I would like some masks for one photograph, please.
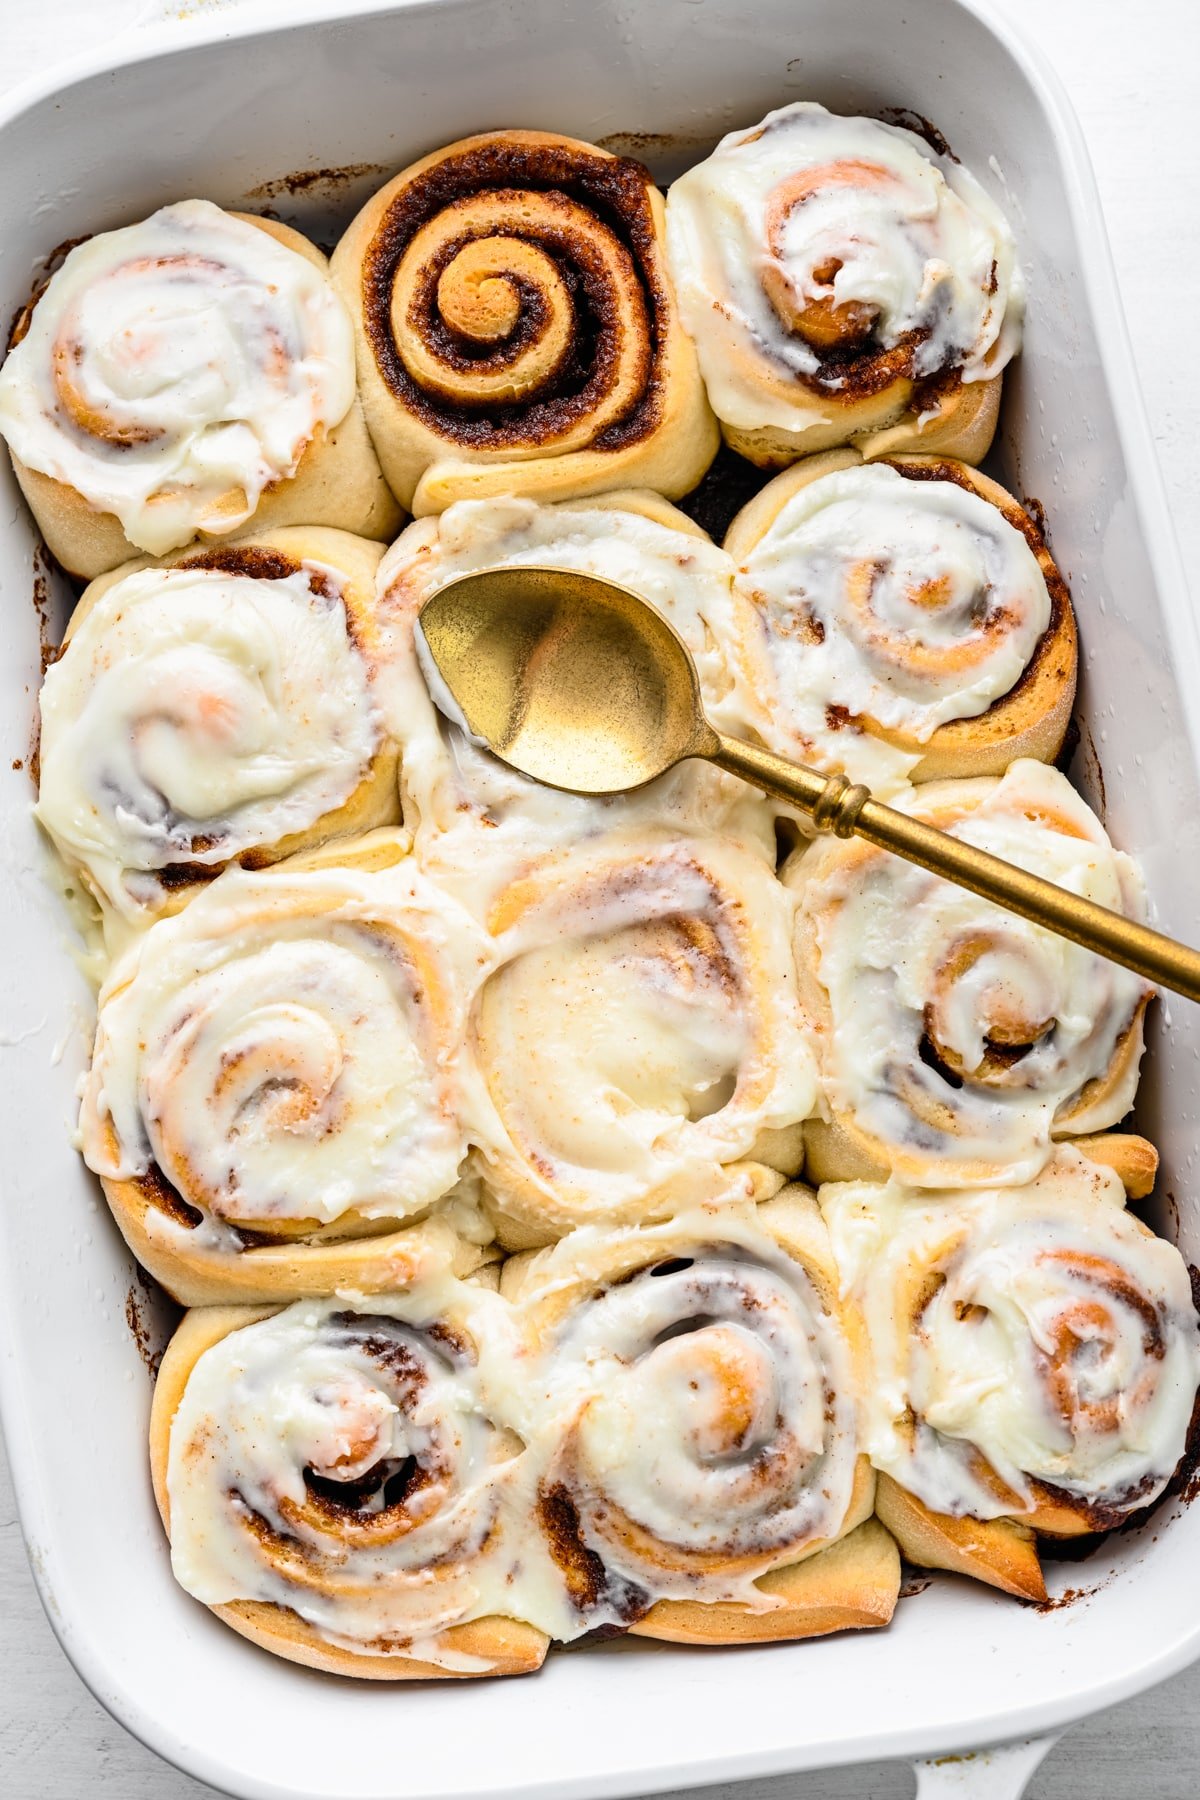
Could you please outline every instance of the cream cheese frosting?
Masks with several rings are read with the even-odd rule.
[[[174,864],[216,867],[247,850],[277,843],[345,803],[368,771],[392,713],[386,670],[372,664],[351,631],[337,571],[309,562],[274,580],[204,568],[140,569],[112,585],[87,612],[42,684],[39,818],[69,861],[82,867],[107,902],[132,914],[159,894],[158,872]]]
[[[846,1293],[863,1309],[873,1374],[865,1397],[867,1447],[873,1461],[936,1512],[987,1519],[1033,1507],[1036,1481],[1100,1509],[1148,1504],[1162,1491],[1184,1452],[1200,1370],[1200,1336],[1187,1268],[1178,1251],[1126,1211],[1119,1177],[1064,1145],[1030,1185],[948,1194],[851,1183],[823,1188],[820,1196]]]
[[[187,200],[161,209],[138,224],[92,237],[71,251],[34,306],[26,334],[12,349],[0,373],[0,432],[24,464],[73,488],[98,511],[115,514],[131,543],[157,556],[186,543],[203,529],[227,533],[251,518],[264,489],[295,474],[301,455],[319,429],[338,425],[356,394],[353,337],[349,316],[321,269],[268,233],[204,200]]]
[[[925,1185],[970,1186],[991,1178],[1015,1184],[1031,1179],[1047,1161],[1057,1122],[1070,1109],[1072,1131],[1081,1132],[1115,1124],[1131,1107],[1140,1053],[1140,1011],[1151,990],[1139,976],[895,857],[856,845],[816,851],[814,862],[793,865],[801,915],[816,938],[815,977],[828,1000],[830,1020],[822,1041],[822,1086],[835,1114],[846,1115]],[[1059,772],[1028,759],[1016,761],[1001,779],[931,785],[899,804],[919,817],[934,814],[953,835],[1130,917],[1144,915],[1142,879],[1132,859],[1113,848],[1095,815]],[[1121,1048],[1136,1031],[1136,1052],[1121,1059]]]
[[[502,1211],[511,1208],[546,1237],[588,1220],[619,1221],[663,1206],[716,1181],[721,1167],[760,1153],[770,1162],[767,1134],[796,1127],[816,1103],[813,1060],[801,1026],[790,943],[791,898],[759,859],[721,840],[621,833],[544,864],[508,891],[495,924],[495,960],[473,1015],[473,1050],[483,1086],[477,1128],[482,1174]]]
[[[662,1226],[618,1234],[584,1231],[529,1264],[513,1300],[454,1276],[433,1257],[402,1294],[303,1301],[229,1333],[197,1357],[171,1425],[167,1472],[173,1569],[185,1589],[211,1606],[252,1599],[290,1608],[329,1641],[380,1654],[406,1652],[456,1668],[437,1637],[450,1626],[493,1614],[521,1619],[566,1642],[601,1624],[643,1614],[657,1597],[733,1598],[761,1612],[778,1603],[753,1585],[756,1574],[814,1549],[843,1530],[855,1488],[859,1419],[849,1348],[827,1280],[828,1241],[813,1207],[814,1269],[750,1208],[690,1211]],[[585,1592],[553,1553],[554,1499],[570,1484],[586,1554],[606,1570]],[[584,1490],[590,1481],[613,1493],[647,1554],[632,1564]],[[549,1325],[542,1313],[569,1289],[565,1316]]]
[[[135,1180],[156,1166],[187,1203],[218,1224],[267,1229],[300,1222],[327,1224],[353,1213],[359,1220],[407,1218],[425,1210],[454,1186],[465,1147],[457,1058],[467,1000],[486,947],[468,918],[405,862],[384,870],[281,868],[260,876],[230,869],[176,917],[158,922],[118,960],[100,994],[96,1044],[81,1111],[82,1145],[89,1166],[110,1180]]]
[[[898,787],[921,756],[861,727],[862,720],[925,744],[942,723],[979,716],[1019,681],[1051,619],[1051,599],[1037,559],[1022,534],[989,501],[949,480],[909,480],[884,463],[836,469],[793,494],[738,569],[737,584],[755,606],[760,627],[753,640],[761,701],[760,734],[770,747],[799,761],[818,757],[881,792]]]
[[[668,194],[668,251],[683,322],[694,339],[710,400],[720,419],[742,429],[797,428],[823,416],[819,395],[838,392],[846,380],[837,361],[823,358],[808,309],[836,307],[883,351],[911,343],[910,375],[917,381],[954,369],[969,383],[999,373],[1019,347],[1025,290],[1010,229],[999,207],[965,168],[906,129],[867,118],[834,115],[815,103],[800,102],[772,111],[759,126],[726,135],[711,155],[674,182]]]

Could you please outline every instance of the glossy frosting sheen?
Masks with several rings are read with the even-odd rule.
[[[762,735],[772,747],[801,761],[813,752],[878,790],[896,786],[919,759],[919,752],[903,749],[857,727],[865,720],[924,744],[948,720],[976,717],[1016,685],[1051,619],[1051,601],[1040,567],[1026,540],[995,506],[952,481],[909,480],[883,463],[833,471],[799,490],[785,505],[738,571],[738,585],[759,610],[757,644],[764,670]]]
[[[157,892],[154,872],[176,863],[217,866],[251,847],[276,843],[346,802],[365,773],[382,735],[388,694],[351,636],[336,571],[305,563],[293,574],[270,580],[206,569],[143,569],[110,586],[83,618],[61,659],[48,670],[41,696],[41,772],[38,816],[67,856],[84,867],[108,901],[128,912]]]
[[[833,1106],[914,1166],[929,1185],[969,1186],[988,1177],[1017,1183],[1032,1177],[1047,1160],[1056,1114],[1108,1071],[1149,990],[1140,977],[888,854],[854,846],[804,881],[803,863],[797,872],[801,910],[815,925],[821,983],[833,1017],[825,1050],[824,1083]],[[1000,780],[937,784],[907,806],[920,816],[947,791],[959,797],[947,826],[957,836],[1113,909],[1137,917],[1145,906],[1137,865],[1110,845],[1102,826],[1062,775],[1045,765],[1021,759]],[[1132,1103],[1139,1057],[1132,1055],[1121,1079],[1073,1120],[1076,1132],[1117,1123]]]
[[[874,1369],[866,1401],[868,1450],[874,1462],[936,1511],[989,1519],[1034,1505],[1031,1480],[1051,1485],[1089,1506],[1117,1508],[1146,1504],[1159,1494],[1183,1455],[1200,1369],[1200,1338],[1187,1270],[1177,1250],[1126,1213],[1120,1179],[1064,1147],[1031,1185],[945,1196],[856,1183],[823,1188],[821,1199],[845,1285],[865,1313]]]
[[[250,518],[265,487],[291,475],[318,427],[337,425],[350,408],[356,390],[351,322],[321,269],[258,228],[200,199],[164,207],[140,224],[92,237],[72,250],[37,302],[25,337],[13,348],[0,374],[0,431],[26,465],[72,487],[98,510],[115,513],[131,543],[157,556],[189,541],[201,529],[228,531]]]
[[[145,1175],[153,1162],[189,1203],[227,1225],[334,1220],[351,1211],[365,1218],[404,1218],[430,1205],[454,1184],[464,1147],[455,1061],[466,994],[482,950],[471,921],[405,864],[379,872],[282,870],[256,876],[231,869],[176,917],[157,924],[116,963],[100,996],[97,1040],[80,1119],[85,1158],[98,1173],[120,1180]]]
[[[809,1113],[816,1099],[812,1060],[801,1030],[789,943],[790,898],[758,860],[720,840],[622,835],[544,866],[525,883],[510,888],[496,945],[498,967],[484,986],[476,1017],[475,1046],[493,1112],[481,1115],[486,1179],[503,1192],[513,1184],[538,1194],[547,1217],[611,1220],[713,1181],[720,1166],[752,1154],[761,1132],[794,1124]]]
[[[580,570],[629,586],[656,606],[682,635],[696,659],[708,714],[722,730],[745,733],[754,708],[738,650],[747,630],[746,603],[732,593],[732,561],[706,539],[614,504],[613,500],[556,505],[508,498],[455,503],[437,519],[422,519],[409,526],[385,557],[378,573],[382,615],[394,631],[405,684],[402,705],[404,819],[415,831],[419,856],[473,910],[482,909],[505,877],[542,855],[564,849],[601,832],[650,820],[728,828],[773,852],[767,808],[745,785],[692,761],[633,795],[609,800],[564,794],[536,784],[494,760],[439,711],[430,696],[415,642],[415,621],[425,600],[446,582],[485,567],[542,564]]]
[[[495,1612],[524,1619],[562,1640],[645,1612],[657,1597],[735,1598],[759,1611],[774,1604],[752,1578],[839,1533],[851,1498],[858,1439],[849,1352],[838,1321],[800,1260],[789,1256],[746,1208],[719,1217],[700,1211],[637,1233],[584,1233],[532,1263],[515,1303],[433,1267],[403,1295],[302,1302],[225,1337],[196,1361],[172,1426],[168,1474],[173,1565],[181,1584],[209,1605],[254,1598],[293,1608],[328,1640],[385,1654],[405,1648],[454,1669],[455,1657],[436,1641],[444,1628]],[[578,1543],[605,1572],[583,1587],[554,1555],[553,1496],[570,1490],[578,1507]],[[594,1483],[611,1491],[630,1530],[623,1548],[591,1503]],[[541,1316],[566,1286],[573,1294],[554,1328]]]
[[[919,333],[910,373],[917,380],[954,368],[969,382],[1000,371],[1018,348],[1024,291],[1010,230],[999,208],[965,169],[909,131],[865,118],[839,117],[812,103],[797,103],[769,114],[761,126],[729,134],[710,156],[674,182],[668,199],[668,247],[683,320],[696,343],[705,380],[717,416],[739,428],[796,427],[821,416],[820,389],[836,394],[842,379],[835,364],[827,366],[797,320],[809,303],[826,295],[839,308],[858,306],[879,348],[891,348]]]

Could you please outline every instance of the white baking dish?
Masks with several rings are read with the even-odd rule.
[[[0,1221],[0,1399],[24,1527],[46,1606],[67,1652],[102,1702],[161,1754],[234,1794],[303,1800],[621,1795],[867,1758],[947,1751],[1052,1729],[1163,1678],[1200,1652],[1200,1513],[1176,1503],[1084,1565],[1061,1564],[1053,1584],[1087,1595],[1044,1616],[965,1583],[940,1582],[902,1605],[890,1630],[789,1647],[690,1652],[640,1643],[554,1655],[533,1680],[387,1690],[306,1674],[241,1642],[173,1585],[145,1468],[148,1381],[126,1319],[131,1263],[67,1140],[86,992],[64,953],[64,928],[42,882],[24,769],[39,665],[30,527],[9,481],[0,527],[3,719],[0,1037],[6,1178]],[[724,131],[791,97],[817,98],[840,110],[906,105],[930,117],[1013,215],[1031,283],[1026,353],[1007,378],[1000,474],[1047,507],[1054,550],[1074,589],[1084,641],[1082,711],[1107,781],[1107,818],[1116,840],[1143,858],[1162,925],[1195,941],[1200,793],[1189,697],[1200,691],[1200,654],[1124,338],[1098,207],[1077,129],[1053,80],[974,0],[522,0],[421,0],[385,8],[262,27],[253,14],[133,34],[116,69],[95,61],[13,100],[0,126],[0,308],[15,309],[52,244],[195,192],[229,205],[272,205],[322,236],[350,213],[381,172],[289,192],[261,184],[293,171],[396,164],[469,130],[517,123],[598,139],[646,132],[639,150],[667,177]],[[1200,1208],[1190,1193],[1199,1145],[1200,1011],[1175,1003],[1156,1022],[1139,1120],[1163,1151],[1168,1230],[1200,1261]],[[1101,802],[1094,752],[1080,766],[1091,797]],[[995,1763],[954,1765],[999,1780]]]

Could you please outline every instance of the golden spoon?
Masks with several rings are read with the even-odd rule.
[[[691,653],[652,605],[618,585],[584,573],[554,568],[506,567],[484,570],[450,582],[427,601],[419,619],[418,646],[434,703],[484,747],[523,774],[551,787],[603,796],[642,786],[686,758],[701,757],[803,810],[819,832],[863,838],[1152,980],[1200,1002],[1199,952],[873,799],[868,789],[839,773],[823,774],[717,732],[705,716]]]

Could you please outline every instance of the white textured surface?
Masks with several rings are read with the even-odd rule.
[[[1200,11],[1195,0],[1146,0],[1134,11],[1119,0],[1004,0],[1003,8],[1041,42],[1063,77],[1082,120],[1098,177],[1139,370],[1187,568],[1200,560],[1200,381],[1185,319],[1200,277],[1194,196],[1200,188],[1200,138],[1194,129],[1195,73],[1200,57]],[[192,1800],[211,1791],[167,1768],[108,1719],[79,1682],[55,1643],[35,1595],[0,1454],[0,1792],[10,1800],[92,1800]],[[1171,1683],[1078,1728],[1056,1750],[1030,1785],[1030,1800],[1193,1800],[1200,1787],[1200,1664]],[[140,17],[222,10],[234,0],[44,0],[35,8],[0,0],[6,52],[0,82],[7,85],[48,64],[61,50],[80,51]],[[704,1790],[720,1800],[897,1800],[912,1793],[912,1777],[898,1767],[874,1767]],[[80,1468],[77,1491],[59,1497],[63,1507],[87,1504],[87,1469]]]

